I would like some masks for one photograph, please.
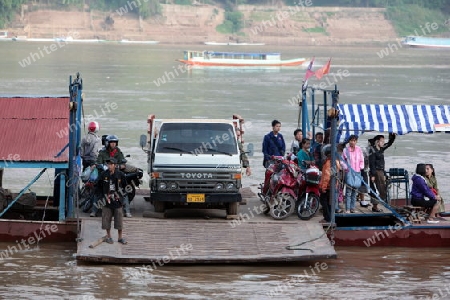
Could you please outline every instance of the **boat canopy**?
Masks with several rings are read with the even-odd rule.
[[[368,104],[338,104],[339,116],[339,123],[337,135],[337,141],[345,141],[351,134],[355,134],[359,135],[368,131],[373,131],[395,133],[402,135],[412,132],[425,133],[430,133],[446,131],[450,131],[450,105],[390,105]]]
[[[263,55],[269,55],[280,56],[280,53],[256,53],[238,52],[220,52],[210,51],[206,51],[207,53],[215,55],[226,55],[224,56],[231,55],[235,55],[233,56],[241,55],[259,57]]]

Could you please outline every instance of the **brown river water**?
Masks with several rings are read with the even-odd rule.
[[[341,103],[449,104],[450,84],[450,51],[400,48],[392,48],[382,58],[380,51],[389,45],[374,47],[295,47],[285,48],[266,46],[259,48],[206,48],[202,45],[194,46],[87,44],[68,44],[49,53],[40,52],[48,43],[0,42],[0,94],[16,96],[23,95],[43,96],[67,95],[70,75],[80,72],[83,79],[85,98],[85,115],[94,115],[101,126],[101,134],[117,133],[123,151],[131,155],[130,162],[145,169],[146,157],[138,146],[139,136],[145,133],[147,116],[152,113],[161,118],[230,118],[233,113],[240,113],[246,120],[245,142],[254,144],[256,154],[250,158],[254,175],[244,178],[244,185],[254,188],[263,178],[261,146],[262,136],[270,130],[270,122],[275,118],[282,122],[282,132],[289,143],[297,124],[298,109],[289,102],[298,93],[305,70],[301,68],[243,69],[184,69],[175,60],[182,57],[182,50],[260,51],[281,52],[284,59],[316,56],[316,68],[332,57],[331,73],[320,81],[313,79],[309,84],[338,84]],[[164,265],[152,271],[135,265],[93,265],[77,263],[74,258],[75,244],[41,244],[36,248],[22,251],[0,261],[0,299],[7,299],[432,299],[450,299],[450,250],[445,248],[432,249],[384,248],[336,248],[339,259],[290,264],[223,265]],[[438,181],[445,200],[450,201],[450,147],[448,134],[409,134],[400,137],[386,155],[387,167],[403,167],[413,173],[416,163],[429,162],[435,164]],[[40,170],[6,169],[4,186],[17,191],[32,179]],[[48,193],[52,174],[46,174],[31,188],[40,194]],[[363,146],[372,134],[365,134],[359,139]],[[14,245],[0,242],[0,252]],[[340,76],[346,70],[349,77]],[[22,67],[27,58],[30,64]],[[108,109],[113,102],[116,109]]]

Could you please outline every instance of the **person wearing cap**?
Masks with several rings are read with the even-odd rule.
[[[106,230],[107,236],[105,242],[112,244],[113,240],[111,236],[111,226],[112,218],[114,218],[114,228],[118,230],[118,243],[127,244],[127,241],[122,237],[123,223],[123,215],[122,202],[124,197],[127,184],[125,174],[116,168],[117,161],[113,157],[107,160],[108,169],[100,174],[97,187],[98,187],[98,194],[101,194],[104,205],[102,209],[102,229]]]
[[[96,163],[98,168],[104,166],[110,158],[114,158],[119,166],[119,169],[123,172],[128,173],[137,172],[137,168],[132,165],[127,163],[124,154],[118,146],[119,142],[119,138],[115,135],[108,135],[105,139],[105,147],[99,151]],[[125,212],[125,217],[132,217],[130,210],[130,206],[129,199],[126,194],[123,201]],[[95,216],[95,208],[93,208],[93,212],[90,216]]]
[[[390,132],[389,136],[389,140],[386,145],[384,135],[376,135],[373,139],[369,139],[370,146],[369,161],[369,169],[370,181],[371,189],[375,190],[375,188],[378,190],[379,196],[383,201],[386,201],[387,191],[385,173],[385,163],[384,152],[393,144],[395,140],[396,134]],[[371,201],[373,206],[372,209],[373,212],[382,212],[382,210],[378,208],[378,200],[371,196]]]
[[[99,126],[98,122],[93,121],[88,124],[88,133],[83,138],[81,142],[81,155],[83,167],[83,171],[86,168],[95,164],[99,151],[101,148],[101,138],[97,134],[99,130]]]

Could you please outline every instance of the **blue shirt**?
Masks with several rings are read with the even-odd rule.
[[[271,156],[284,156],[285,152],[285,142],[283,137],[282,134],[278,133],[276,137],[273,133],[272,131],[264,136],[263,144],[262,145],[262,149],[264,156],[264,160],[270,160]]]

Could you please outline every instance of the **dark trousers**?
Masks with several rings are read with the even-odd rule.
[[[387,194],[386,179],[385,175],[384,170],[376,170],[375,176],[375,180],[374,182],[370,181],[370,186],[372,190],[378,190],[379,196],[383,201],[386,201]],[[379,201],[376,198],[372,193],[371,198],[371,202],[373,205],[377,205]]]
[[[331,222],[331,214],[330,195],[330,190],[328,190],[324,193],[321,193],[320,198],[320,203],[322,206],[323,218],[324,216],[325,221],[330,222]]]

